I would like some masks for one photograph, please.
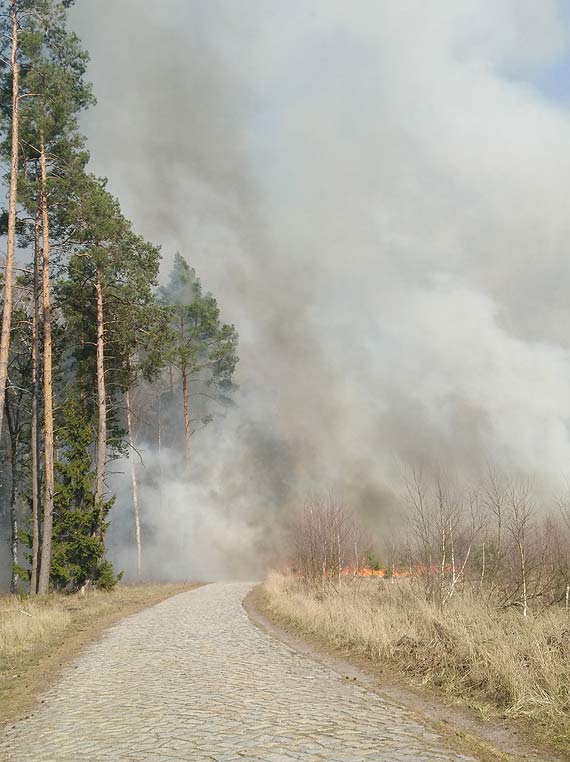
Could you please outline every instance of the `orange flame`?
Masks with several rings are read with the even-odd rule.
[[[356,568],[352,567],[342,567],[340,574],[343,576],[371,577],[379,577],[381,578],[385,576],[385,571],[381,569],[373,569],[366,567],[360,567]]]

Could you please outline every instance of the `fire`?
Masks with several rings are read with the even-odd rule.
[[[356,568],[350,567],[343,567],[340,572],[341,576],[373,577],[379,577],[381,578],[385,576],[385,571],[381,569],[373,569],[366,567],[360,567]]]
[[[391,573],[385,569],[374,569],[364,566],[356,568],[352,566],[346,566],[342,568],[340,572],[341,576],[369,577],[387,578],[385,577],[402,578],[421,577],[421,576],[441,574],[441,568],[434,566],[430,568],[419,564],[412,567],[404,569],[393,569]],[[444,574],[451,574],[452,570],[450,566],[446,566],[444,570]]]
[[[343,567],[339,570],[334,568],[325,570],[322,575],[325,578],[351,577],[366,578],[379,578],[408,579],[410,578],[441,574],[441,568],[436,566],[430,567],[418,564],[404,569],[402,568],[394,568],[393,570],[381,569],[373,569],[367,566],[362,566],[356,567],[349,565]],[[303,578],[303,572],[297,569],[289,568],[283,573]],[[451,567],[446,566],[443,573],[449,575],[452,571]]]

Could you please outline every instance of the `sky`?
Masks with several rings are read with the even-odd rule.
[[[212,500],[261,532],[254,517],[269,516],[311,490],[335,490],[371,520],[393,514],[401,463],[436,462],[470,478],[489,463],[531,476],[546,490],[557,490],[568,480],[570,459],[570,301],[568,183],[570,176],[570,4],[553,0],[382,0],[241,0],[77,0],[71,20],[91,54],[90,74],[99,103],[82,119],[96,173],[106,176],[137,230],[164,247],[165,273],[176,249],[187,257],[240,333],[239,403],[232,417],[204,434],[200,501]]]

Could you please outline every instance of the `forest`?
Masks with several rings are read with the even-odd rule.
[[[132,498],[132,541],[136,545],[137,573],[142,574],[143,554],[137,473],[141,459],[137,444],[143,436],[160,451],[165,442],[180,451],[179,473],[188,469],[192,456],[191,437],[231,404],[238,338],[234,326],[223,322],[216,298],[202,287],[199,277],[183,254],[176,254],[168,280],[159,288],[160,247],[138,235],[107,187],[107,180],[91,173],[89,149],[79,127],[81,114],[96,103],[86,72],[89,58],[77,35],[69,29],[67,15],[73,0],[3,0],[0,9],[3,28],[0,101],[3,157],[8,203],[1,220],[6,253],[2,287],[2,325],[0,343],[0,494],[10,549],[10,592],[37,595],[53,590],[72,592],[89,588],[111,589],[121,574],[106,557],[106,538],[114,496],[108,485],[109,470],[115,459],[129,457]]]

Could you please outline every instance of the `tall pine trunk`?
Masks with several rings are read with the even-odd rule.
[[[8,365],[13,305],[16,229],[17,183],[18,179],[19,103],[19,65],[17,60],[18,48],[18,33],[17,0],[12,0],[12,36],[11,55],[12,81],[11,157],[10,169],[8,214],[7,249],[5,272],[4,299],[1,331],[0,336],[0,435],[1,437],[5,402],[6,387],[8,378]]]
[[[43,510],[43,529],[41,563],[38,586],[38,594],[48,593],[51,561],[54,494],[54,442],[53,397],[52,348],[51,303],[49,259],[50,255],[47,186],[47,175],[45,141],[41,131],[40,138],[41,188],[42,236],[42,301],[43,323],[43,383],[44,405],[44,440],[45,486]]]
[[[40,535],[40,504],[39,451],[38,402],[38,370],[39,348],[38,334],[39,328],[39,265],[40,243],[40,202],[37,203],[35,220],[33,291],[31,366],[31,451],[32,513],[32,538],[30,588],[30,595],[36,595],[38,588],[39,555]]]
[[[104,508],[105,476],[107,433],[107,406],[104,369],[104,350],[105,346],[104,323],[104,313],[103,296],[100,271],[97,267],[95,284],[96,296],[96,325],[97,329],[96,350],[96,366],[98,409],[98,428],[96,458],[96,477],[95,504],[99,513],[96,534],[102,539],[104,530]]]
[[[142,570],[142,558],[141,535],[140,514],[138,496],[138,489],[136,471],[136,466],[134,460],[134,441],[131,406],[131,396],[129,391],[126,392],[127,414],[127,423],[130,452],[131,480],[135,527],[135,534],[137,554],[137,576],[140,578]]]
[[[185,462],[188,467],[190,463],[190,448],[191,426],[189,407],[188,388],[187,371],[186,367],[182,367],[182,374],[183,405],[184,415],[185,453]]]

